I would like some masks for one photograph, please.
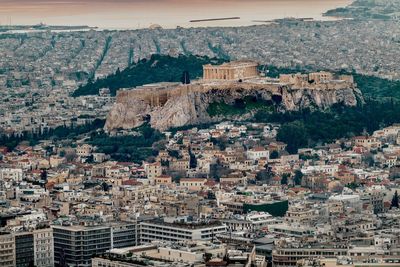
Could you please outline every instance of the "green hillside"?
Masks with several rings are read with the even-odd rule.
[[[174,57],[166,55],[160,55],[152,55],[150,59],[144,59],[122,71],[117,70],[115,74],[109,75],[108,77],[94,81],[89,80],[87,84],[79,87],[73,94],[74,97],[85,95],[97,95],[100,88],[109,88],[112,95],[116,95],[116,90],[123,88],[130,88],[147,84],[161,82],[177,82],[181,81],[182,75],[185,71],[189,72],[190,79],[194,79],[202,76],[202,65],[210,63],[219,64],[225,61],[222,59],[211,59],[207,57],[202,57],[190,55],[190,56],[179,55],[178,57]]]

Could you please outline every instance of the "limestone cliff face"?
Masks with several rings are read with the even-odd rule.
[[[244,83],[230,83],[228,84],[205,84],[183,85],[173,85],[161,88],[123,90],[118,93],[116,103],[108,115],[105,128],[108,132],[119,128],[128,129],[137,127],[147,120],[155,129],[164,130],[173,127],[211,122],[221,120],[224,116],[210,117],[207,112],[208,106],[214,102],[223,102],[227,104],[232,104],[239,99],[247,97],[268,102],[275,105],[280,112],[301,110],[302,108],[325,109],[335,104],[342,104],[348,106],[355,106],[359,101],[363,101],[361,93],[353,84],[347,83],[314,86],[306,88],[295,88],[289,85],[276,84]]]

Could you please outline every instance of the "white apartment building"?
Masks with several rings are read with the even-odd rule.
[[[20,168],[1,168],[0,171],[0,180],[11,181],[19,182],[22,181],[23,177],[23,170]]]
[[[323,173],[327,174],[332,176],[339,171],[339,166],[338,164],[334,164],[332,165],[324,165],[308,166],[304,168],[301,169],[301,172],[304,174]]]
[[[247,158],[250,160],[258,160],[263,158],[268,159],[269,159],[269,151],[262,147],[257,147],[252,149],[248,151],[247,152]]]
[[[34,239],[34,260],[35,266],[52,267],[54,266],[54,251],[53,232],[53,228],[46,228],[44,229],[40,229],[33,231]]]
[[[170,222],[155,220],[153,221],[146,221],[140,223],[140,240],[141,244],[145,244],[150,243],[153,241],[168,241],[175,242],[189,240],[204,241],[213,240],[217,234],[225,233],[227,229],[225,225],[219,222],[198,222],[194,223],[178,222]]]
[[[260,230],[264,228],[268,228],[271,224],[272,225],[279,223],[280,221],[275,218],[267,212],[254,212],[254,211],[250,213],[245,215],[237,215],[236,218],[229,219],[223,220],[223,223],[227,225],[228,231],[249,231]]]

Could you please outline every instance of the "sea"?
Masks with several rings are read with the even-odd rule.
[[[315,20],[332,20],[336,18],[325,17],[321,15],[328,10],[349,5],[352,0],[113,0],[109,1],[103,0],[0,0],[0,25],[33,25],[38,24],[74,26],[83,25],[105,29],[132,29],[145,28],[158,25],[164,28],[189,27],[221,27],[259,25],[271,20],[285,18],[311,18]],[[237,19],[227,20],[215,20],[195,22],[191,20],[200,20],[234,17]]]

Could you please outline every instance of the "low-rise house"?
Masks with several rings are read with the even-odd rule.
[[[202,189],[207,181],[207,179],[199,178],[182,178],[179,183],[181,187],[185,187],[191,190],[197,191]]]

